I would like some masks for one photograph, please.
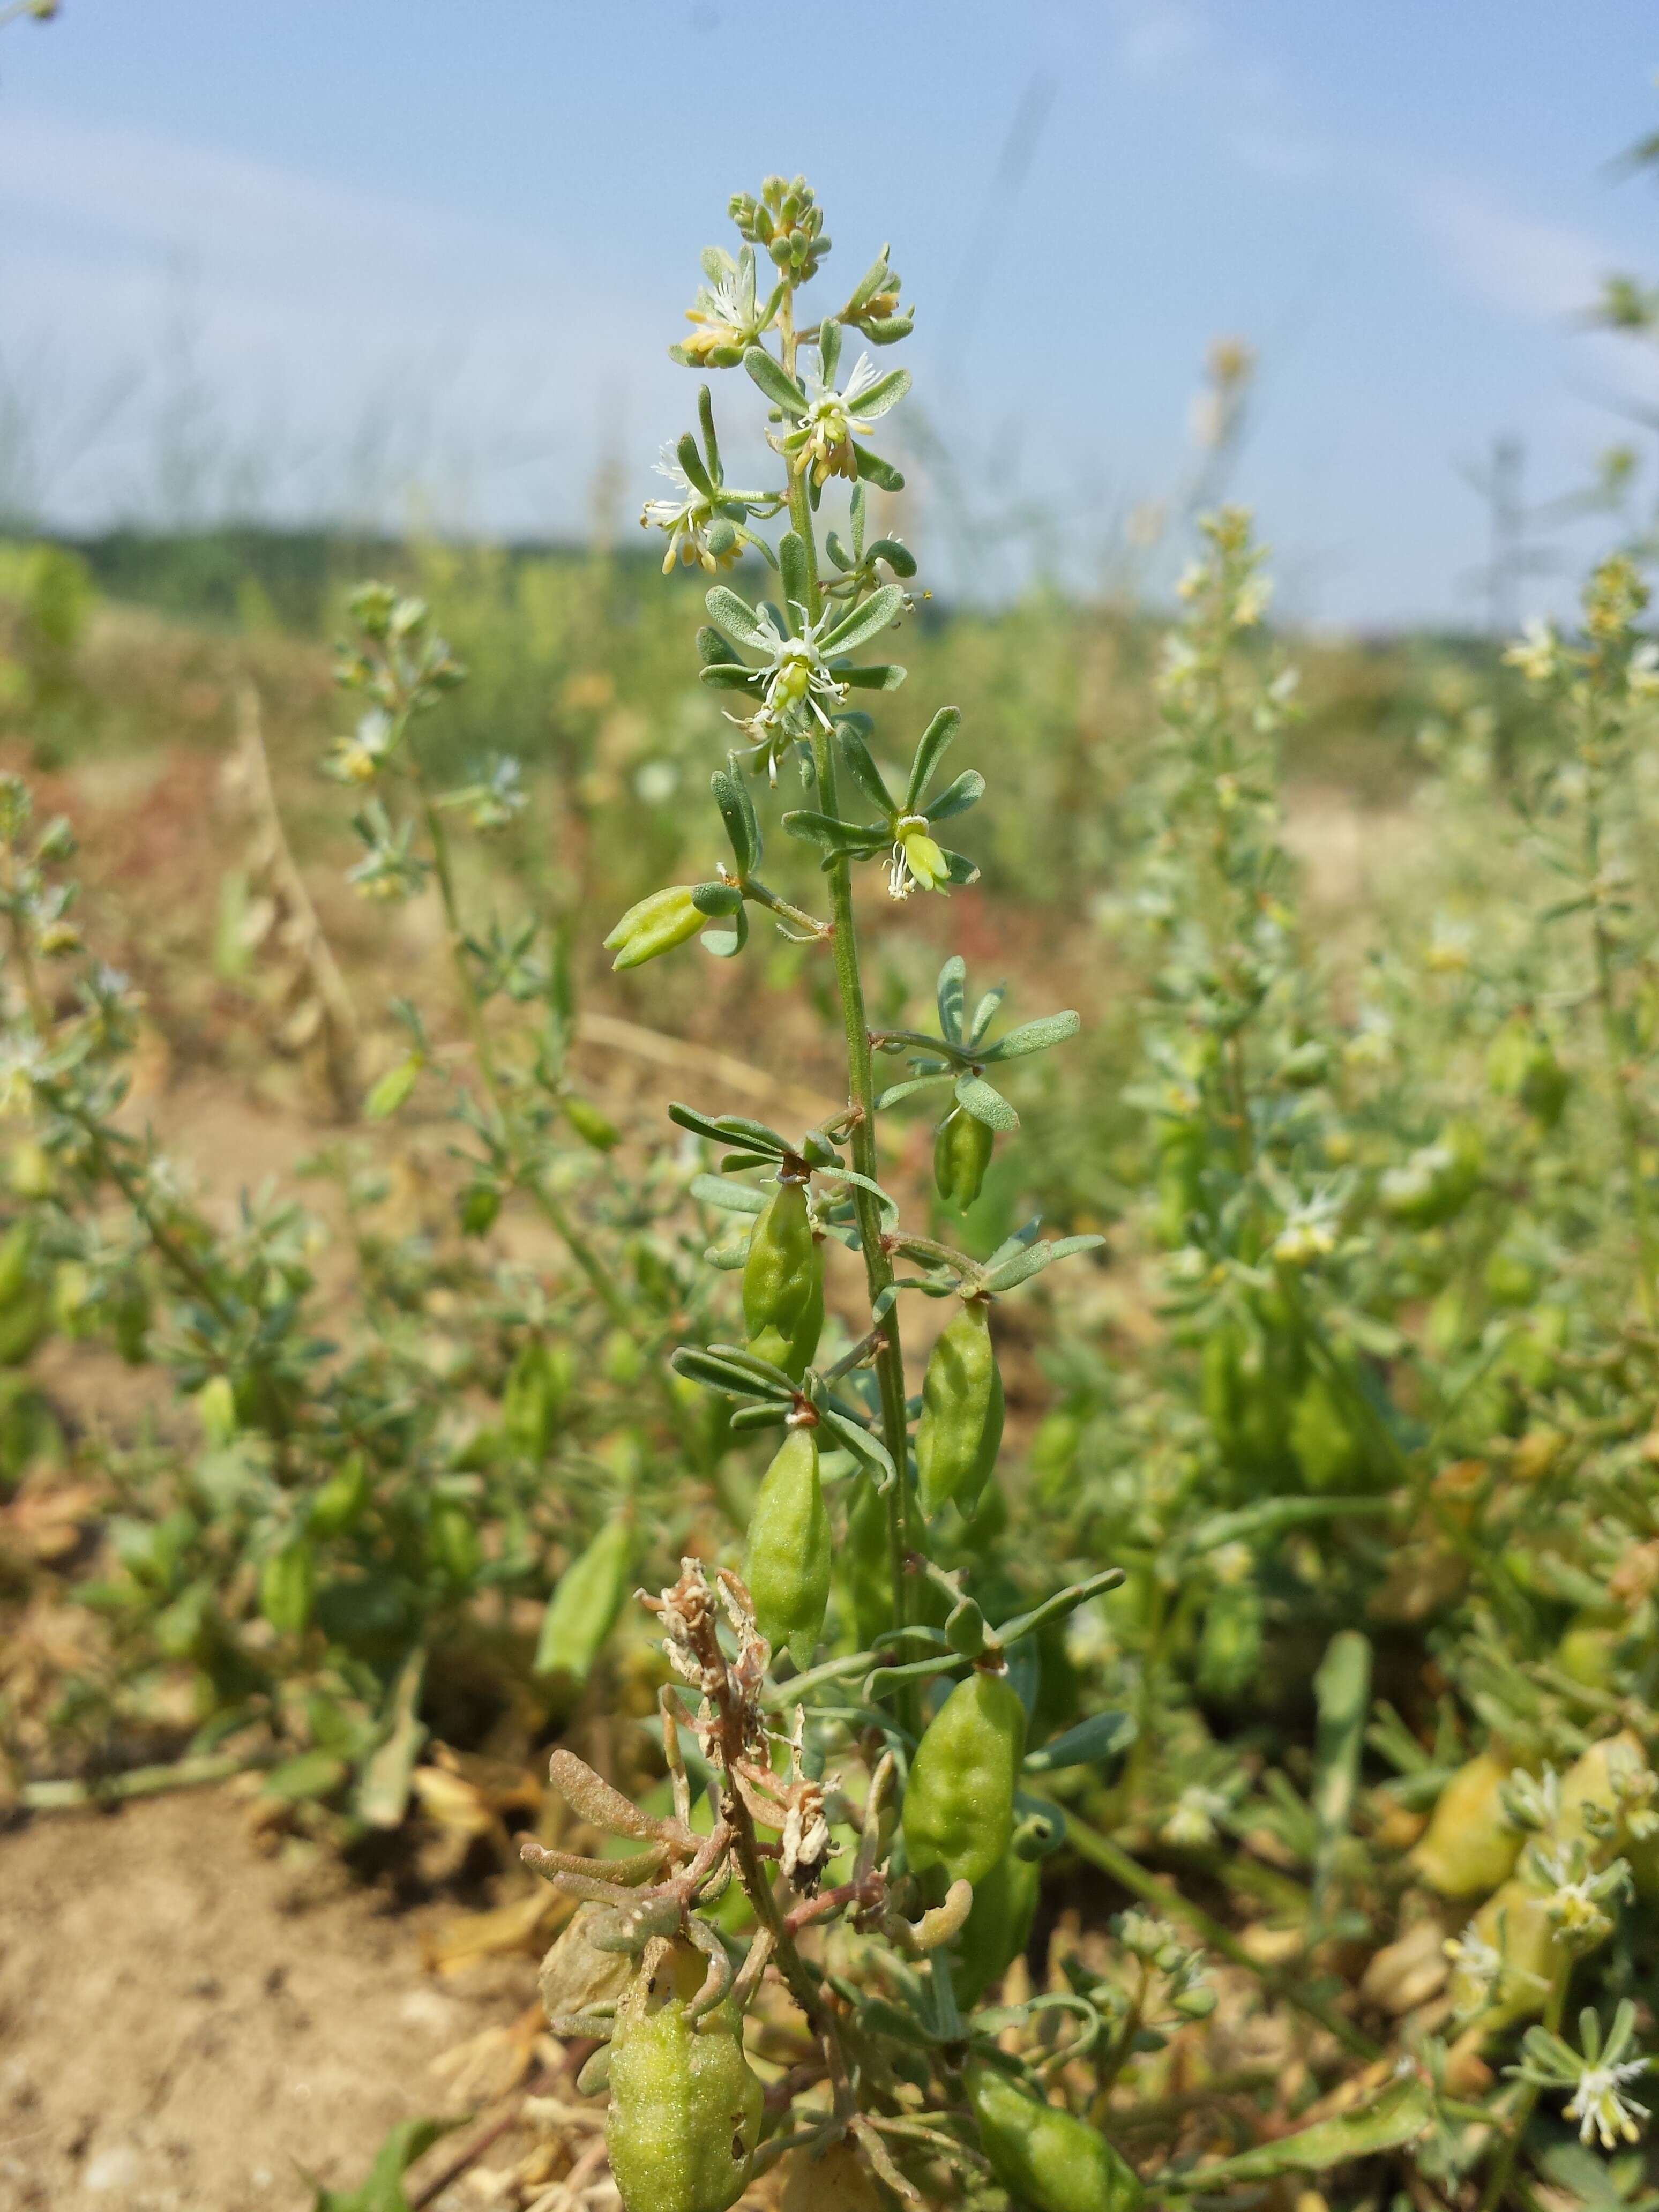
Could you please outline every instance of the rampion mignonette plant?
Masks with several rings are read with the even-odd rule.
[[[629,2212],[719,2212],[759,2168],[794,2153],[802,2203],[877,2203],[876,2181],[915,2203],[929,2172],[975,2180],[992,2170],[1032,2202],[1059,2202],[1038,2176],[1059,2166],[1093,2179],[1095,2203],[1139,2186],[1103,2136],[1042,2100],[997,2037],[1057,2002],[1078,2014],[1072,2048],[1102,2027],[1086,1997],[987,2014],[971,2008],[1023,1946],[1035,1896],[1035,1862],[1064,1832],[1058,1814],[1021,1789],[1028,1721],[1018,1684],[1036,1632],[1119,1578],[1100,1570],[1012,1618],[990,1620],[949,1561],[994,1497],[1003,1407],[989,1307],[1055,1259],[1097,1239],[1038,1243],[1034,1223],[982,1263],[908,1229],[878,1179],[878,1115],[916,1091],[941,1099],[934,1167],[941,1194],[961,1206],[975,1195],[996,1139],[1017,1117],[986,1072],[1070,1036],[1078,1019],[1062,1012],[993,1036],[1000,993],[969,1009],[959,958],[940,973],[938,1035],[870,1030],[854,919],[855,879],[891,901],[971,882],[976,866],[939,836],[983,794],[979,773],[939,777],[959,717],[947,707],[925,724],[902,776],[878,764],[876,728],[854,696],[896,691],[904,670],[859,657],[904,617],[910,555],[869,530],[868,491],[898,488],[899,472],[866,442],[910,382],[876,357],[911,328],[884,249],[841,307],[805,316],[800,297],[830,249],[811,189],[776,178],[732,203],[741,251],[710,251],[678,359],[692,368],[742,368],[768,408],[780,483],[742,490],[726,480],[708,386],[699,393],[700,437],[684,435],[663,463],[674,490],[644,510],[676,558],[714,575],[751,551],[772,571],[771,595],[754,600],[715,582],[697,642],[704,682],[731,696],[736,741],[711,787],[730,856],[707,881],[657,891],[626,913],[605,940],[624,970],[701,936],[717,957],[743,951],[752,906],[833,962],[846,1039],[847,1106],[799,1136],[738,1115],[675,1106],[672,1117],[723,1155],[699,1194],[750,1224],[746,1245],[712,1256],[740,1269],[747,1343],[679,1352],[678,1370],[736,1403],[732,1430],[783,1431],[755,1502],[741,1572],[688,1559],[677,1584],[648,1600],[679,1684],[661,1692],[662,1740],[676,1793],[672,1817],[647,1818],[568,1750],[555,1754],[552,1780],[582,1820],[638,1844],[631,1860],[594,1862],[526,1844],[526,1857],[585,1906],[549,1959],[543,1987],[556,2028],[604,2039],[586,2078],[609,2081],[611,2164]],[[791,2066],[769,2096],[747,2061],[742,2021],[771,1972],[796,2011]],[[869,1324],[840,1358],[818,1365],[827,1245],[859,1256]],[[782,805],[779,826],[819,856],[826,912],[807,912],[763,879],[763,811]],[[918,1419],[907,1401],[899,1298],[910,1291],[954,1304],[928,1365]],[[1085,1759],[1118,1740],[1111,1717],[1059,1749],[1059,1761]],[[850,490],[847,522],[820,535],[821,502],[839,478]],[[838,1656],[820,1657],[838,1553]],[[877,1052],[909,1058],[909,1078],[878,1090]],[[1191,2002],[1207,1995],[1177,1960],[1176,1981]],[[756,526],[786,520],[775,547]]]

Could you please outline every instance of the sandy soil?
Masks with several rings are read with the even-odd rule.
[[[3,2211],[293,2212],[312,2202],[301,2167],[337,2187],[360,2182],[383,2135],[399,2118],[446,2109],[432,2060],[534,1998],[534,1964],[526,1958],[493,1961],[459,1984],[439,1982],[422,1970],[418,1935],[453,1906],[398,1913],[327,1860],[261,1859],[250,1846],[244,1808],[224,1793],[196,1793],[135,1806],[117,1815],[59,1816],[0,1837],[0,2206]]]

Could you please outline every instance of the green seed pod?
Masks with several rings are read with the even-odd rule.
[[[367,1462],[362,1453],[353,1453],[316,1492],[309,1508],[308,1522],[312,1534],[323,1538],[337,1537],[356,1525],[368,1504],[371,1489]]]
[[[694,2024],[679,1996],[672,1996],[656,2012],[647,2010],[644,1977],[638,1977],[619,2014],[611,2047],[611,2100],[605,2130],[611,2171],[627,2212],[726,2212],[746,2185],[762,2117],[763,2087],[745,2059],[738,2014],[726,2004]]]
[[[34,1247],[34,1233],[32,1222],[23,1218],[13,1224],[0,1241],[0,1310],[4,1310],[23,1295]]]
[[[633,1570],[634,1535],[630,1516],[621,1512],[611,1518],[562,1575],[544,1615],[534,1663],[538,1676],[566,1678],[578,1685],[586,1681],[624,1601]]]
[[[26,1361],[49,1329],[52,1321],[52,1297],[45,1285],[29,1284],[0,1317],[0,1366],[18,1366]]]
[[[10,1156],[9,1175],[10,1188],[20,1197],[37,1199],[52,1196],[57,1186],[56,1172],[50,1155],[40,1146],[27,1139],[14,1147]]]
[[[935,1184],[940,1199],[959,1210],[965,1210],[978,1199],[994,1146],[994,1132],[985,1123],[957,1107],[948,1115],[936,1133],[933,1158]]]
[[[963,1511],[970,1510],[994,1464],[1000,1444],[1004,1414],[1003,1389],[989,1333],[987,1302],[975,1298],[965,1303],[936,1341],[924,1378],[923,1408],[916,1435],[916,1456],[920,1502],[924,1514],[931,1516],[953,1498]]]
[[[562,1102],[566,1119],[585,1143],[599,1152],[608,1152],[619,1142],[619,1133],[605,1115],[585,1098],[574,1094],[566,1096]]]
[[[613,970],[628,970],[672,950],[701,931],[708,917],[695,905],[691,886],[676,886],[655,892],[628,909],[604,939],[605,947],[616,952]]]
[[[1340,1492],[1357,1483],[1365,1471],[1366,1452],[1349,1406],[1322,1373],[1311,1374],[1294,1401],[1289,1425],[1289,1445],[1310,1490]]]
[[[787,1334],[775,1326],[765,1328],[750,1340],[748,1351],[781,1370],[793,1382],[800,1382],[817,1351],[824,1318],[823,1271],[821,1262],[815,1267],[808,1300],[792,1333]]]
[[[833,2143],[817,2157],[803,2149],[789,2156],[780,2212],[890,2212],[890,2201],[851,2143],[843,2141]]]
[[[1263,1607],[1260,1591],[1254,1579],[1216,1589],[1205,1608],[1195,1669],[1199,1687],[1207,1695],[1228,1700],[1240,1696],[1258,1679],[1263,1642]]]
[[[1489,1893],[1513,1873],[1525,1838],[1504,1815],[1501,1793],[1511,1773],[1510,1763],[1488,1750],[1467,1761],[1442,1789],[1425,1832],[1410,1855],[1410,1863],[1419,1877],[1444,1897],[1460,1899]]]
[[[429,1517],[428,1534],[431,1559],[453,1584],[462,1589],[469,1588],[476,1579],[482,1559],[482,1548],[473,1515],[459,1501],[442,1498],[433,1508]]]
[[[217,1375],[210,1378],[197,1394],[196,1405],[204,1441],[210,1449],[219,1449],[229,1445],[237,1433],[238,1421],[234,1388],[228,1376]]]
[[[1039,1862],[1008,1851],[975,1887],[972,1905],[958,1939],[951,1979],[959,2005],[969,2008],[1000,1980],[1028,1942],[1042,1883]]]
[[[502,1403],[502,1427],[514,1447],[538,1462],[545,1457],[554,1434],[557,1414],[568,1393],[571,1378],[568,1354],[561,1346],[559,1353],[540,1339],[532,1339],[520,1348],[509,1371]]]
[[[915,1756],[902,1806],[902,1828],[909,1865],[919,1875],[940,1867],[949,1880],[981,1882],[1007,1850],[1012,1831],[1015,1785],[1024,1749],[1025,1715],[1019,1698],[1007,1677],[975,1670],[956,1686],[926,1730]]]
[[[131,1366],[143,1364],[148,1353],[148,1336],[152,1317],[152,1304],[147,1286],[137,1273],[124,1277],[112,1304],[112,1320],[116,1345],[122,1358]]]
[[[837,1557],[837,1596],[844,1631],[852,1637],[854,1649],[868,1650],[891,1628],[893,1621],[893,1591],[887,1503],[868,1474],[861,1474],[855,1480],[847,1513],[846,1541]]]
[[[607,1333],[601,1352],[601,1370],[605,1379],[620,1388],[626,1389],[637,1382],[644,1372],[644,1357],[638,1340],[630,1329],[618,1326]]]
[[[310,1542],[300,1539],[267,1558],[261,1569],[259,1591],[261,1613],[280,1634],[293,1636],[301,1634],[309,1623],[315,1598],[315,1556]]]
[[[965,2085],[983,2149],[999,2181],[1031,2212],[1135,2212],[1146,2195],[1133,2168],[1097,2130],[1064,2112],[1039,2100],[998,2070],[975,2062],[967,2068]]]
[[[1485,1169],[1485,1147],[1479,1131],[1468,1123],[1452,1123],[1432,1145],[1419,1148],[1404,1164],[1384,1174],[1378,1189],[1384,1212],[1411,1227],[1427,1228],[1444,1224],[1459,1213],[1477,1189]]]
[[[769,1329],[776,1329],[786,1341],[793,1340],[815,1301],[822,1298],[822,1253],[811,1229],[805,1181],[791,1177],[781,1181],[753,1228],[743,1272],[742,1294],[745,1322],[751,1339]]]
[[[1159,1122],[1156,1140],[1155,1205],[1154,1227],[1158,1243],[1166,1250],[1178,1249],[1188,1242],[1188,1219],[1200,1206],[1206,1146],[1205,1125],[1198,1121],[1167,1120]]]
[[[816,1426],[793,1428],[775,1455],[761,1485],[750,1523],[744,1573],[754,1603],[757,1626],[775,1651],[787,1648],[799,1669],[809,1667],[823,1627],[832,1571],[832,1534],[822,1490]]]

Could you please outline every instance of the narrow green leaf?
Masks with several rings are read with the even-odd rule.
[[[877,1111],[882,1111],[921,1091],[936,1086],[950,1078],[949,1069],[933,1074],[911,1079],[891,1086],[883,1091],[876,1100]]]
[[[1077,1035],[1080,1028],[1080,1017],[1074,1010],[1067,1010],[1019,1025],[987,1048],[982,1056],[987,1062],[1006,1060],[1042,1052]]]
[[[758,649],[766,644],[767,633],[756,611],[727,586],[715,585],[707,592],[705,602],[713,623],[720,633],[729,638]]]
[[[1413,2142],[1431,2123],[1433,2099],[1428,2084],[1413,2073],[1391,2084],[1370,2104],[1221,2160],[1174,2177],[1163,2176],[1159,2190],[1168,2190],[1173,2182],[1184,2193],[1209,2193],[1239,2184],[1267,2181],[1285,2173],[1319,2172]]]
[[[819,647],[826,658],[854,650],[891,624],[902,610],[902,594],[896,585],[882,586],[848,615],[823,637]]]
[[[1134,1716],[1128,1712],[1106,1711],[1097,1714],[1027,1754],[1023,1765],[1028,1773],[1046,1773],[1079,1765],[1101,1764],[1121,1755],[1135,1740],[1139,1728]]]
[[[751,346],[744,354],[742,364],[766,398],[795,420],[806,414],[808,402],[803,389],[790,378],[777,361],[762,347]]]
[[[668,1109],[669,1116],[677,1125],[721,1146],[740,1142],[757,1153],[781,1159],[793,1149],[786,1139],[766,1125],[743,1116],[708,1116],[679,1102],[671,1102]]]
[[[837,744],[853,778],[869,801],[888,817],[895,816],[899,811],[863,737],[848,718],[838,721],[836,732]]]
[[[704,929],[699,941],[704,951],[716,957],[728,958],[738,955],[747,944],[750,927],[746,907],[740,902],[732,913],[730,927]]]
[[[936,799],[930,802],[923,811],[930,823],[938,823],[970,809],[984,794],[986,786],[984,777],[978,771],[968,770],[959,775]]]
[[[847,823],[813,810],[792,810],[782,816],[782,825],[788,835],[815,843],[830,854],[843,854],[862,857],[870,855],[889,842],[890,832],[886,823],[860,824]]]
[[[902,489],[905,480],[902,472],[886,460],[854,441],[854,452],[858,476],[884,489],[895,492]]]
[[[889,247],[884,245],[880,253],[866,271],[848,299],[842,313],[846,316],[852,316],[886,285],[889,276]]]
[[[852,688],[872,690],[885,692],[895,691],[902,685],[908,673],[904,666],[893,664],[849,665],[839,659],[834,664],[834,672],[840,682]]]
[[[1314,1680],[1318,1720],[1316,1736],[1315,1775],[1311,1800],[1318,1826],[1314,1886],[1316,1910],[1322,1910],[1330,1886],[1336,1851],[1349,1829],[1357,1785],[1360,1755],[1370,1701],[1372,1651],[1368,1638],[1356,1631],[1344,1629],[1332,1638]]]
[[[920,811],[923,799],[939,765],[959,729],[962,719],[960,710],[953,706],[940,709],[932,719],[917,745],[903,803],[908,812]]]
[[[725,1395],[793,1401],[793,1389],[778,1370],[753,1358],[736,1347],[710,1347],[679,1346],[671,1361],[676,1371]]]
[[[730,1212],[755,1216],[764,1211],[769,1199],[765,1190],[721,1176],[703,1173],[694,1177],[690,1187],[690,1195],[698,1201]]]
[[[943,964],[937,979],[936,1000],[942,1036],[948,1042],[959,1045],[963,1037],[962,1024],[965,1001],[966,968],[964,960],[959,956],[953,956]]]
[[[780,580],[787,605],[804,621],[810,598],[811,577],[806,546],[799,536],[793,531],[782,536],[777,549]]]
[[[957,1079],[954,1093],[957,1102],[966,1112],[989,1127],[1002,1133],[1012,1132],[1020,1127],[1018,1114],[1007,1100],[981,1078],[966,1072]]]
[[[869,556],[872,561],[880,560],[885,562],[897,576],[908,580],[914,577],[918,570],[915,558],[900,541],[887,538],[876,540],[870,549]]]
[[[720,474],[720,458],[713,412],[711,388],[706,384],[700,387],[698,398],[698,412],[711,482],[717,483]]]
[[[401,1826],[407,1807],[413,1769],[429,1732],[417,1714],[426,1663],[425,1647],[417,1647],[403,1663],[391,1702],[391,1724],[386,1735],[365,1762],[356,1792],[356,1810],[370,1828],[390,1831]]]
[[[896,368],[878,379],[858,396],[854,405],[857,415],[878,420],[908,392],[913,380],[908,369]]]
[[[1211,1516],[1199,1525],[1188,1539],[1188,1550],[1195,1553],[1208,1552],[1225,1543],[1273,1535],[1289,1528],[1348,1517],[1387,1517],[1395,1510],[1392,1498],[1373,1495],[1352,1497],[1285,1497],[1261,1500],[1254,1504]]]
[[[843,337],[841,326],[834,319],[827,319],[820,324],[817,344],[821,379],[825,386],[835,387]]]
[[[696,441],[691,433],[685,433],[678,441],[677,454],[680,465],[694,488],[706,498],[712,500],[715,495],[715,488],[708,473]]]
[[[756,812],[734,755],[728,769],[714,770],[711,777],[711,791],[722,817],[739,876],[747,876],[758,868],[763,851],[763,838]]]
[[[994,1294],[1004,1294],[1059,1260],[1077,1252],[1095,1249],[1103,1243],[1103,1238],[1097,1235],[1085,1235],[1036,1245],[998,1264],[989,1262],[981,1271],[981,1279],[987,1290]]]
[[[968,1042],[973,1045],[979,1044],[1006,996],[1007,987],[1006,983],[1000,983],[984,994],[976,1006],[968,1032]]]

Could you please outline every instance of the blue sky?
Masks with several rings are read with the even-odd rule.
[[[1222,331],[1249,337],[1262,359],[1250,438],[1235,479],[1276,550],[1284,601],[1305,618],[1370,625],[1472,614],[1466,574],[1482,556],[1481,510],[1455,471],[1504,432],[1523,436],[1536,495],[1578,482],[1621,428],[1608,397],[1651,390],[1644,355],[1583,331],[1575,313],[1609,269],[1659,273],[1659,194],[1613,173],[1611,157],[1658,121],[1659,12],[1632,0],[845,0],[800,13],[692,0],[67,0],[59,21],[0,33],[0,461],[15,491],[69,520],[244,502],[292,516],[328,507],[416,513],[465,526],[546,534],[584,526],[602,459],[621,467],[616,513],[647,494],[657,444],[689,422],[695,387],[665,356],[731,188],[804,168],[829,209],[834,286],[850,283],[884,238],[917,305],[916,401],[995,506],[1045,510],[1076,574],[1107,553],[1129,507],[1176,491],[1192,469],[1188,411],[1206,342]],[[905,526],[923,555],[952,556],[942,488],[921,469]],[[1011,191],[1004,155],[1020,114],[1040,125]]]

